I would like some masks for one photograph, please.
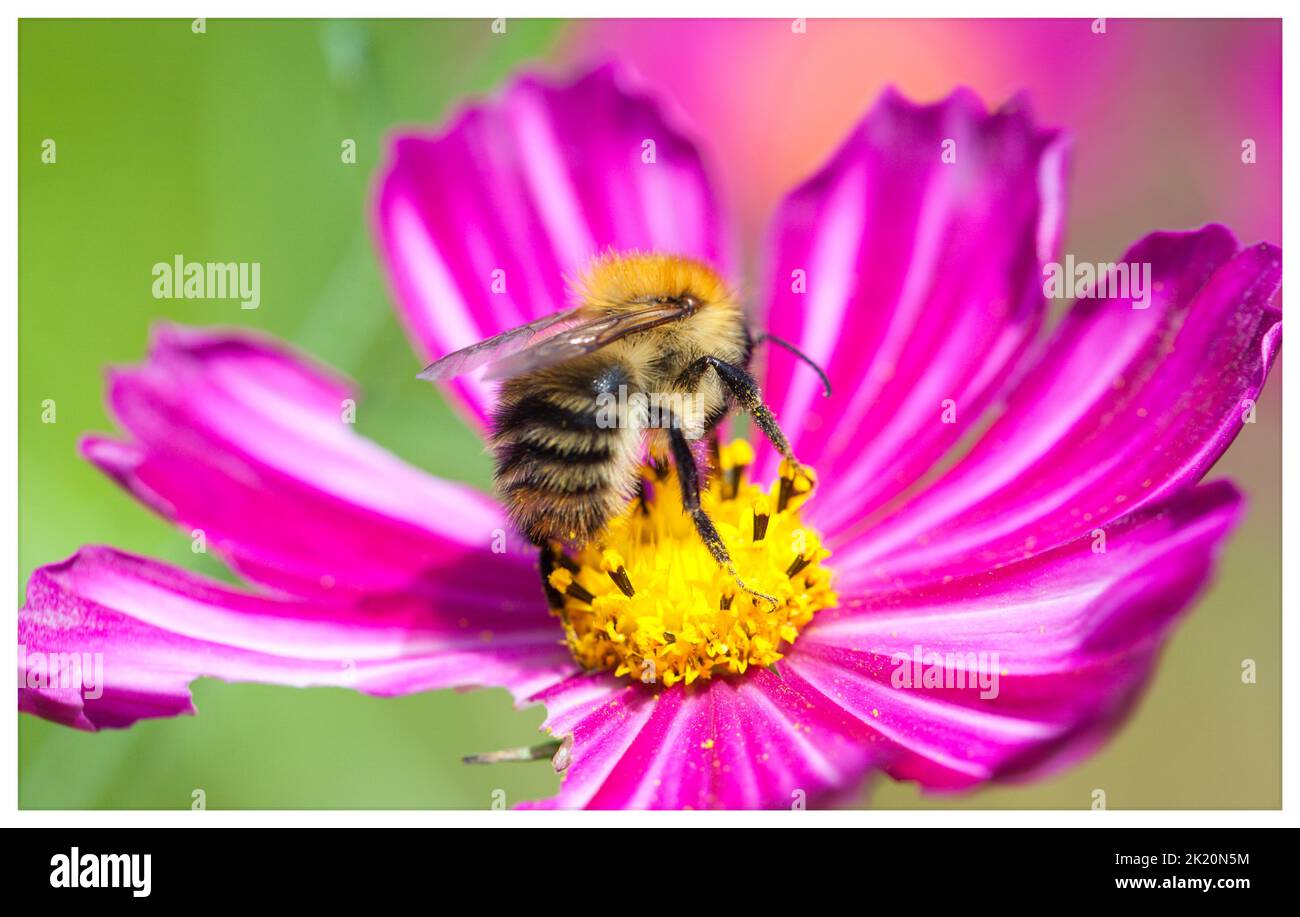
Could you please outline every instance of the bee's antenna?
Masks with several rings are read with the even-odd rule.
[[[826,373],[817,363],[791,343],[769,332],[761,332],[754,340],[754,345],[769,341],[787,350],[811,367],[819,376],[824,388],[824,397],[830,397],[832,388],[830,381]]]

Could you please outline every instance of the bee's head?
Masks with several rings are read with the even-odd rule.
[[[576,294],[584,304],[612,311],[632,310],[655,304],[683,304],[693,312],[716,305],[735,303],[735,297],[715,270],[703,262],[682,256],[633,252],[610,252],[596,258],[575,287]]]

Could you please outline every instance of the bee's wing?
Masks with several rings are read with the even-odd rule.
[[[585,313],[580,307],[555,313],[532,321],[446,355],[431,363],[418,374],[418,378],[434,381],[455,377],[472,371],[486,364],[495,362],[511,355],[536,342],[536,338],[544,333],[557,334],[576,323],[580,323]]]
[[[651,303],[637,310],[603,314],[557,333],[493,362],[484,375],[484,379],[501,379],[548,367],[593,352],[630,335],[681,319],[695,307],[674,301],[663,303]]]

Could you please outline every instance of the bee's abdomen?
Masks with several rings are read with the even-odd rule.
[[[536,544],[551,540],[586,542],[603,528],[608,520],[625,506],[636,480],[636,432],[619,425],[611,425],[596,410],[594,400],[589,411],[574,406],[583,401],[566,392],[543,391],[519,395],[508,387],[494,420],[495,483],[517,526]]]

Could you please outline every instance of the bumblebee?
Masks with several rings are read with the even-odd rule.
[[[753,336],[739,301],[713,269],[698,261],[666,254],[608,254],[597,258],[575,289],[577,305],[442,357],[419,373],[424,380],[446,379],[488,366],[483,378],[502,380],[489,443],[495,457],[494,483],[515,525],[541,550],[543,580],[552,608],[564,602],[548,582],[555,565],[566,560],[562,544],[584,544],[599,536],[606,523],[644,493],[646,461],[666,481],[669,461],[675,466],[685,508],[713,558],[736,579],[738,586],[775,604],[773,599],[741,583],[719,533],[699,501],[703,474],[691,443],[713,432],[736,405],[744,409],[796,473],[802,470],[748,368],[755,345],[768,339],[812,363],[793,346],[770,335]],[[815,366],[829,395],[825,373]]]

